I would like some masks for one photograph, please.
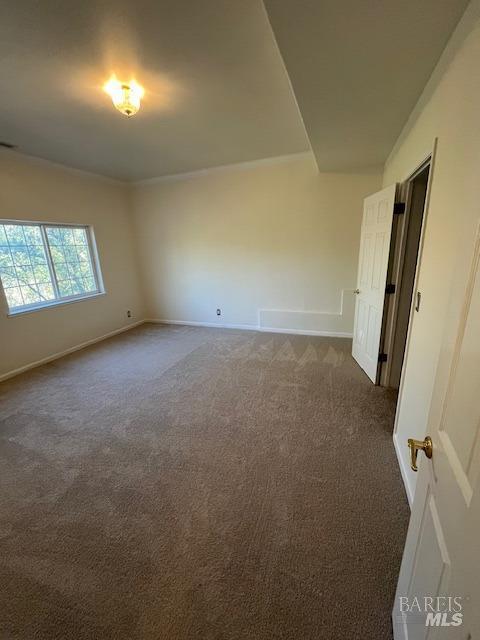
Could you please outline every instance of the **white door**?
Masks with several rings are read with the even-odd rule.
[[[433,454],[431,460],[419,452],[419,475],[392,616],[395,640],[455,639],[464,640],[478,638],[480,631],[480,235],[480,225],[469,230],[460,246],[449,304],[449,313],[442,342],[427,430],[433,441]]]
[[[356,295],[354,330],[352,350],[352,355],[373,382],[377,381],[378,358],[381,335],[386,283],[395,197],[396,185],[392,185],[364,199],[364,208],[362,225]]]

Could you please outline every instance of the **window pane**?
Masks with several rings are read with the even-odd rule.
[[[78,260],[77,254],[76,250],[75,245],[69,245],[67,240],[67,244],[63,245],[63,251],[64,257],[66,262],[73,262]]]
[[[38,288],[40,294],[45,301],[47,301],[51,300],[55,297],[53,288],[51,284],[39,284]]]
[[[9,308],[11,309],[23,306],[24,305],[23,298],[21,294],[20,287],[16,286],[17,287],[7,288],[4,290]]]
[[[39,284],[51,284],[51,278],[49,270],[47,264],[40,264],[38,265],[34,265],[33,269],[35,281]]]
[[[55,264],[55,269],[57,280],[57,281],[61,281],[68,280],[69,278],[69,273],[67,263],[63,262],[58,262],[54,260],[53,259],[54,266]]]
[[[33,270],[31,266],[16,266],[15,268],[16,274],[20,284],[35,284],[35,280]]]
[[[98,287],[94,275],[93,265],[88,242],[87,231],[84,227],[55,227],[47,226],[46,233],[49,244],[53,267],[56,275],[60,298],[80,295],[97,291]]]
[[[46,230],[47,235],[49,244],[52,245],[58,244],[62,244],[62,237],[61,228],[49,227]]]
[[[69,228],[63,228],[61,233],[62,239],[62,244],[67,245],[74,245],[74,243],[73,230]]]
[[[8,223],[0,223],[0,278],[9,308],[15,310],[32,305],[39,305],[59,299],[90,294],[99,291],[91,255],[87,228],[83,227],[41,225],[29,223],[24,224]]]
[[[29,245],[39,245],[43,247],[43,241],[41,233],[39,226],[23,226],[26,243]]]
[[[76,279],[72,281],[72,289],[73,295],[78,295],[84,293],[85,293],[85,291],[82,280],[78,280]]]
[[[24,239],[23,229],[22,225],[5,225],[5,230],[7,237],[7,242],[12,246],[22,245],[26,244],[25,237]]]
[[[40,228],[38,225],[0,224],[0,276],[9,308],[14,309],[27,305],[36,304],[53,300],[55,297]],[[38,288],[40,284],[45,285],[43,289]]]
[[[11,253],[13,260],[14,264],[20,266],[27,266],[30,262],[28,250],[26,246],[16,245],[11,245]]]
[[[52,259],[55,263],[64,262],[65,262],[65,258],[62,247],[61,245],[54,245],[50,244],[50,248],[50,252]],[[50,243],[50,239],[49,238],[49,243]]]
[[[47,263],[45,252],[43,245],[30,245],[28,246],[30,258],[33,265],[37,264],[40,265],[46,265]]]
[[[89,277],[91,278],[84,278],[84,283],[85,291],[88,292],[92,292],[97,290],[97,287],[95,281],[93,277]]]
[[[76,245],[81,245],[86,246],[88,245],[86,231],[84,228],[76,228],[73,230],[74,234],[74,241]]]
[[[26,305],[34,304],[42,301],[38,288],[33,285],[29,285],[27,286],[22,286],[20,287],[25,306]]]
[[[2,245],[0,245],[0,269],[9,267],[13,267],[13,260],[8,246]]]
[[[83,261],[79,263],[81,274],[84,277],[93,277],[92,266],[88,263]]]
[[[71,278],[81,278],[83,274],[81,270],[80,264],[77,260],[76,262],[72,262],[68,263],[68,270]]]
[[[89,251],[88,246],[78,246],[77,244],[77,253],[79,261],[86,262],[90,261],[89,260]]]
[[[73,295],[72,291],[72,287],[70,282],[71,281],[68,280],[64,281],[60,281],[58,282],[58,286],[59,292],[61,297],[66,297],[71,296]]]
[[[17,286],[18,282],[14,267],[6,267],[0,266],[0,275],[3,285],[5,288]]]

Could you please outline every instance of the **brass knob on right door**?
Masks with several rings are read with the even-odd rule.
[[[408,439],[408,447],[410,448],[411,466],[412,470],[416,472],[418,471],[417,463],[417,459],[418,451],[420,450],[424,451],[425,454],[428,459],[432,459],[433,449],[433,445],[432,440],[430,436],[426,436],[423,441],[416,440],[411,438]]]

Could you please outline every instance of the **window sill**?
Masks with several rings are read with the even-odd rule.
[[[92,299],[106,295],[106,291],[100,291],[88,295],[69,298],[61,300],[55,300],[51,302],[39,305],[33,305],[27,308],[21,308],[17,310],[8,311],[7,315],[9,318],[44,310],[66,305]]]

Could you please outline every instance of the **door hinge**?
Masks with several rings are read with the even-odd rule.
[[[406,207],[406,203],[404,202],[395,202],[394,205],[393,213],[397,215],[400,215],[405,213]]]
[[[416,296],[415,311],[419,313],[421,301],[421,292],[419,291],[417,291]]]
[[[392,283],[386,285],[385,293],[388,294],[394,294],[396,290],[396,285]]]
[[[382,352],[383,353],[379,353],[378,360],[378,362],[382,363],[387,361],[387,354]]]

